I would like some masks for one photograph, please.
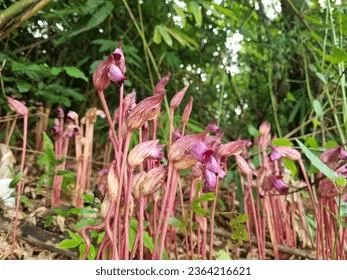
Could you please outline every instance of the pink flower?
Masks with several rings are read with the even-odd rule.
[[[117,47],[112,54],[116,65],[117,65],[124,75],[126,72],[126,67],[124,54],[121,48],[122,47]]]
[[[218,150],[218,154],[223,157],[228,157],[237,155],[242,153],[251,143],[249,140],[235,140],[237,141],[232,141],[221,145]]]
[[[164,154],[163,149],[164,145],[160,145],[158,144],[159,140],[153,140],[149,141],[143,142],[135,146],[129,153],[128,158],[128,162],[129,166],[134,167],[141,164],[146,158],[158,159],[162,158]]]
[[[209,159],[210,157],[213,153],[213,151],[209,149],[205,143],[201,141],[200,141],[193,145],[193,146],[190,151],[190,154],[197,160],[202,163],[206,163]]]
[[[60,107],[59,106],[56,110],[56,114],[58,119],[63,119],[65,114],[64,115],[64,110]]]
[[[272,182],[273,186],[280,194],[284,194],[288,193],[288,185],[286,184],[285,183],[282,179],[275,176],[272,177]]]
[[[236,158],[236,162],[239,168],[244,174],[249,176],[253,174],[252,168],[250,166],[246,160],[240,155],[236,155],[235,158]]]
[[[216,123],[217,122],[212,122],[206,126],[205,130],[210,133],[216,134],[221,132],[220,128],[219,127]]]
[[[23,116],[28,115],[28,108],[22,103],[17,100],[10,97],[7,97],[7,101],[10,108],[10,109],[14,111],[18,114]]]
[[[211,171],[217,175],[219,176],[217,177],[223,178],[225,176],[225,172],[220,166],[216,160],[213,156],[210,156],[209,160],[206,163],[206,170],[207,168],[210,172]]]
[[[299,152],[293,148],[287,147],[277,146],[279,147],[273,147],[270,155],[270,159],[273,161],[277,160],[283,157],[288,158],[292,160],[297,161],[301,159],[301,156]]]
[[[217,183],[217,177],[214,173],[207,169],[205,169],[203,174],[204,178],[204,184],[203,191],[206,192],[211,192],[215,190]]]
[[[128,128],[132,130],[140,128],[146,121],[151,120],[157,117],[160,112],[161,104],[162,101],[164,97],[164,94],[156,94],[158,95],[151,96],[146,98],[137,104],[126,120]]]
[[[107,59],[99,63],[93,75],[93,84],[96,90],[99,91],[104,91],[109,86],[110,82],[108,75],[109,70],[110,66],[111,65],[115,63],[112,55],[109,55]]]
[[[109,68],[108,74],[108,78],[115,83],[120,86],[124,81],[126,78],[125,76],[118,66],[114,64],[111,64]]]

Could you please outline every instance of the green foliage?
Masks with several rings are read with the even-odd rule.
[[[241,245],[244,243],[242,242],[248,241],[249,238],[248,233],[246,228],[246,224],[248,220],[248,216],[245,214],[239,214],[230,221],[231,233],[231,239],[239,245]]]
[[[198,197],[193,200],[192,204],[192,208],[194,212],[197,216],[204,216],[208,215],[208,211],[204,209],[201,205],[201,203],[215,200],[215,194],[211,192],[209,193],[205,193]]]

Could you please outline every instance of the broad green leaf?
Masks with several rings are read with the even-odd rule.
[[[154,32],[153,39],[154,43],[159,44],[161,43],[161,38],[162,38],[159,30],[159,26],[156,26],[154,30]]]
[[[296,140],[304,154],[309,159],[313,166],[314,166],[322,173],[331,180],[334,181],[337,179],[337,174],[324,163],[314,154],[299,140],[297,138]]]
[[[64,68],[66,72],[70,77],[83,79],[84,80],[87,82],[88,82],[88,79],[82,71],[76,67],[72,66],[65,66]]]
[[[57,248],[64,249],[69,249],[76,248],[81,245],[81,240],[73,239],[66,239],[62,241],[57,245]]]
[[[283,158],[283,163],[285,167],[286,168],[290,171],[293,177],[294,177],[298,174],[298,170],[296,165],[294,161],[287,158]]]
[[[202,14],[201,9],[198,3],[194,1],[190,1],[188,7],[188,11],[194,16],[196,23],[196,24],[199,28],[202,24]]]
[[[315,149],[319,149],[319,146],[315,138],[311,137],[307,137],[305,140],[305,145],[309,147],[310,148]]]
[[[334,140],[329,140],[324,144],[324,148],[329,149],[338,147],[340,145]]]
[[[211,192],[210,193],[206,193],[195,199],[194,199],[192,204],[192,208],[196,215],[201,216],[205,216],[209,213],[202,207],[201,207],[200,203],[202,202],[213,201],[215,198],[215,194]]]
[[[146,248],[150,250],[150,252],[153,252],[154,247],[154,243],[152,238],[147,231],[145,231],[143,237],[144,245]]]
[[[229,255],[226,251],[221,249],[221,250],[218,251],[217,254],[216,260],[231,260],[230,256]]]
[[[289,139],[285,138],[276,138],[272,140],[272,145],[277,146],[292,147],[293,145],[293,144]]]
[[[91,245],[90,249],[88,253],[88,260],[95,260],[96,256],[96,250],[95,246]]]
[[[160,25],[159,24],[158,29],[160,33],[167,45],[170,45],[168,46],[172,47],[173,42],[171,37],[167,30],[166,26]]]
[[[31,88],[32,86],[28,83],[24,81],[17,81],[16,84],[17,87],[19,92],[22,93],[28,92]]]
[[[58,67],[52,67],[51,70],[51,74],[55,76],[59,75],[63,70],[62,68]]]
[[[83,228],[88,225],[95,225],[96,221],[95,219],[91,218],[84,218],[80,220],[76,223],[76,227],[78,230]]]
[[[256,137],[259,135],[259,131],[258,130],[254,125],[250,124],[246,127],[248,128],[248,132],[251,136]]]

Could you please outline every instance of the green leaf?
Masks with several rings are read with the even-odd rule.
[[[206,193],[195,199],[194,199],[192,204],[192,208],[196,215],[201,216],[205,216],[209,213],[202,207],[201,207],[200,203],[202,202],[213,201],[215,198],[215,194],[211,192],[210,193]]]
[[[298,174],[298,170],[296,165],[294,161],[287,158],[283,158],[283,163],[285,167],[286,168],[290,171],[293,177],[294,177]]]
[[[160,25],[158,26],[157,26],[160,33],[167,45],[170,45],[168,46],[172,47],[173,42],[171,37],[167,30],[166,26]]]
[[[59,75],[63,70],[62,68],[58,67],[52,67],[51,70],[51,74],[55,76]]]
[[[149,249],[152,254],[154,247],[154,243],[152,238],[147,231],[145,231],[143,236],[144,246],[148,249]]]
[[[62,249],[69,249],[76,248],[81,245],[81,240],[73,239],[66,239],[62,241],[57,245],[57,248]]]
[[[96,256],[96,250],[95,246],[91,245],[88,255],[88,260],[95,260]]]
[[[96,222],[95,219],[91,218],[84,218],[80,220],[76,223],[76,227],[78,230],[83,228],[88,225],[95,225]]]
[[[317,116],[318,117],[322,117],[324,114],[323,109],[319,100],[315,99],[314,101],[313,99],[313,108]]]
[[[272,145],[277,146],[292,147],[293,145],[293,144],[289,139],[285,138],[276,138],[272,140]]]
[[[88,79],[82,71],[76,67],[72,66],[65,66],[64,68],[66,72],[70,77],[83,79],[84,80],[87,82],[88,82]]]
[[[337,178],[337,174],[325,164],[314,154],[300,141],[297,138],[296,140],[304,154],[309,159],[313,166],[314,166],[322,173],[328,178],[333,181],[335,181]]]
[[[202,14],[201,9],[198,3],[194,1],[190,1],[188,6],[188,10],[192,15],[193,13],[194,19],[195,17],[196,25],[199,27],[201,27],[202,23]]]
[[[21,195],[20,198],[21,203],[23,203],[26,207],[30,206],[31,202],[30,200],[27,196],[23,195]]]
[[[324,144],[324,148],[328,149],[335,148],[336,148],[340,145],[334,140],[329,140]]]
[[[155,26],[153,38],[154,43],[159,44],[161,43],[161,38],[162,38],[160,33],[158,25],[156,26]]]
[[[231,260],[230,256],[229,255],[226,251],[221,249],[221,250],[218,251],[217,254],[216,260]]]
[[[254,125],[250,124],[246,127],[248,128],[248,132],[251,136],[256,137],[259,135],[259,131],[258,130]]]
[[[17,87],[19,92],[22,93],[28,92],[31,88],[32,86],[28,83],[24,81],[17,81],[16,84]]]

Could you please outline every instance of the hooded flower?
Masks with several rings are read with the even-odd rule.
[[[141,164],[146,158],[159,159],[160,159],[164,156],[163,149],[164,145],[160,145],[158,144],[159,140],[153,140],[149,141],[143,142],[135,146],[130,152],[128,156],[128,162],[129,166],[134,167]]]
[[[10,108],[18,114],[23,116],[28,115],[28,109],[24,104],[17,100],[10,97],[7,97],[7,101]]]
[[[119,68],[122,72],[124,75],[126,72],[126,67],[124,54],[121,48],[121,43],[119,43],[119,47],[115,49],[113,53],[112,53],[115,63]]]
[[[132,130],[140,128],[146,121],[151,120],[157,117],[160,112],[161,104],[162,101],[164,97],[164,94],[156,94],[158,95],[151,96],[146,98],[137,104],[126,120],[128,128]]]
[[[115,83],[120,86],[126,79],[125,75],[123,73],[117,65],[113,64],[111,64],[109,68],[108,74],[108,78]]]
[[[288,192],[288,185],[284,182],[282,178],[276,176],[272,176],[272,183],[274,188],[281,194],[287,194]]]
[[[237,141],[232,141],[225,144],[220,145],[219,149],[218,150],[218,154],[222,157],[228,157],[238,155],[240,154],[251,144],[250,141],[246,140],[235,140]]]
[[[273,147],[270,155],[270,159],[273,161],[277,160],[283,157],[288,158],[292,160],[297,161],[301,159],[301,156],[299,152],[293,148],[287,147],[277,146],[279,147]]]
[[[191,134],[193,135],[189,135],[183,136],[174,142],[170,148],[168,156],[170,161],[175,162],[175,163],[180,161],[186,157],[187,156],[193,158],[193,157],[190,153],[193,147],[198,143],[204,139],[204,134]]]
[[[210,133],[217,134],[221,132],[221,130],[215,121],[210,123],[206,126],[205,130]]]
[[[121,85],[126,78],[125,75],[126,68],[125,65],[125,60],[124,55],[120,47],[119,47],[110,55],[103,61],[98,65],[93,75],[93,85],[97,91],[104,91],[109,85],[111,80],[117,84],[117,85]]]

